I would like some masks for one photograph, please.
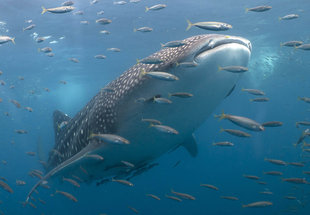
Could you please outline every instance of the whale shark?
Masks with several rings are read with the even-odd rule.
[[[91,182],[97,180],[108,181],[112,178],[128,178],[144,171],[152,167],[152,163],[163,154],[183,146],[193,157],[197,156],[198,150],[197,144],[193,133],[199,127],[221,102],[224,98],[231,94],[242,74],[223,71],[219,71],[218,67],[231,66],[242,66],[246,67],[249,62],[252,48],[250,41],[242,37],[216,34],[205,34],[190,37],[183,40],[181,46],[163,48],[159,51],[141,60],[105,87],[87,103],[85,107],[72,118],[58,110],[54,112],[55,145],[49,156],[46,167],[46,174],[31,190],[27,196],[27,201],[37,187],[55,178],[76,176],[85,182]],[[108,143],[99,138],[93,138],[94,134],[111,134],[126,138],[130,144],[118,144]],[[154,71],[173,75],[179,79],[173,81],[169,81],[144,75]],[[157,130],[155,125],[142,119],[153,119],[178,132],[176,133],[168,132],[161,127]],[[186,92],[191,94],[191,98],[169,97],[169,93]],[[159,98],[169,99],[169,103],[156,102]],[[95,155],[103,159],[96,159],[90,155]],[[124,161],[133,165],[132,166],[124,165]]]

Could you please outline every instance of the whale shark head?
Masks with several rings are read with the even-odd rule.
[[[221,66],[247,66],[251,53],[251,43],[247,40],[240,37],[212,34],[194,36],[183,40],[184,45],[171,48],[164,48],[145,59],[153,59],[154,63],[138,63],[126,71],[119,77],[110,83],[102,90],[72,119],[68,116],[58,111],[54,112],[55,145],[47,163],[47,174],[35,186],[30,192],[27,197],[42,183],[57,175],[68,177],[77,176],[85,181],[89,181],[114,177],[128,177],[144,171],[150,163],[163,154],[180,146],[184,146],[192,156],[196,156],[198,151],[193,132],[200,126],[219,104],[234,88],[241,74],[217,70]],[[130,140],[130,144],[110,144],[103,142],[99,139],[91,138],[95,134],[114,134]],[[154,119],[177,131],[177,135],[172,135],[162,130],[158,130],[142,119]],[[177,81],[168,81],[150,77],[144,74],[152,71],[159,71],[171,74],[178,77]],[[168,96],[180,92],[192,93],[192,97],[187,99]],[[168,104],[157,103],[155,98],[170,99]],[[131,163],[134,167],[125,166],[123,161]],[[88,156],[95,153],[97,156]],[[100,157],[105,159],[94,159]]]

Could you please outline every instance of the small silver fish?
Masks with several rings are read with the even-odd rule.
[[[159,4],[149,7],[144,7],[146,8],[145,12],[148,12],[150,10],[154,11],[163,9],[167,7],[167,5],[163,4]]]
[[[135,166],[135,165],[127,161],[123,161],[122,159],[121,163],[122,163],[126,166],[132,168],[136,167]]]
[[[264,6],[259,6],[251,8],[246,8],[246,12],[250,11],[257,12],[262,12],[267,11],[271,9],[272,9],[272,7],[267,5],[262,5]]]
[[[193,26],[195,26],[202,29],[216,31],[225,31],[231,29],[232,27],[231,25],[226,23],[220,22],[202,22],[192,23],[188,20],[187,19],[188,26],[186,30],[187,31]]]
[[[171,97],[172,96],[182,98],[189,98],[193,96],[193,94],[185,92],[178,92],[174,93],[169,93],[168,96]]]
[[[105,159],[101,156],[97,154],[88,154],[84,157],[91,158],[98,160],[102,160],[101,161]]]
[[[182,69],[183,68],[189,68],[196,67],[199,65],[195,62],[184,62],[178,63],[177,61],[176,66],[177,67]]]
[[[280,22],[282,20],[290,20],[298,18],[300,16],[297,14],[289,14],[282,17],[279,17]]]
[[[222,114],[218,116],[216,115],[214,116],[220,118],[220,120],[223,119],[227,119],[233,123],[241,127],[245,128],[249,130],[256,131],[263,131],[265,130],[263,126],[259,123],[253,120],[246,117],[240,116],[231,115],[222,113]]]
[[[33,29],[36,25],[34,24],[32,24],[28,26],[24,28],[23,27],[23,31],[29,30]]]
[[[153,101],[156,103],[163,104],[171,104],[172,102],[172,101],[166,98],[158,97],[160,98],[154,97]]]
[[[120,136],[112,134],[93,134],[93,132],[90,136],[90,138],[98,138],[104,142],[106,143],[115,144],[130,144],[130,142],[126,139]]]
[[[299,46],[295,46],[296,49],[306,50],[310,50],[310,43],[306,44],[303,44]]]
[[[122,51],[118,48],[107,48],[107,51],[118,52]]]
[[[242,73],[248,71],[248,68],[247,67],[239,66],[227,66],[223,67],[219,66],[218,70],[220,71],[224,71],[222,70],[234,73]]]
[[[96,23],[103,25],[106,25],[111,23],[112,21],[112,20],[105,18],[100,18],[102,19],[98,19],[97,18]]]
[[[14,44],[15,44],[15,38],[14,38],[7,36],[0,36],[0,44],[2,44],[6,43],[10,41]]]
[[[157,125],[163,124],[158,120],[154,119],[142,118],[141,121],[146,122],[148,122],[152,124],[159,124]]]
[[[283,125],[283,123],[279,121],[271,121],[263,123],[262,122],[262,126],[267,127],[278,127]]]
[[[136,32],[137,31],[145,33],[148,32],[152,32],[153,30],[153,28],[147,27],[142,27],[138,28],[134,28],[134,30],[132,31]]]
[[[261,207],[272,206],[273,204],[272,202],[266,201],[260,201],[258,202],[254,202],[246,205],[242,205],[243,208],[248,207]]]
[[[221,128],[220,132],[226,132],[232,135],[240,137],[251,137],[251,135],[245,132],[239,130],[233,129],[225,129]]]
[[[269,100],[269,98],[265,97],[262,97],[258,98],[250,99],[251,102],[268,102]]]
[[[153,127],[157,129],[159,131],[165,133],[172,134],[176,135],[180,133],[179,132],[172,128],[168,126],[162,125],[157,125],[151,124],[151,127]]]
[[[75,3],[72,1],[66,1],[61,4],[63,6],[71,6]]]
[[[144,69],[141,73],[141,76],[146,76],[157,79],[167,81],[176,81],[180,79],[176,76],[172,74],[164,72],[156,71],[145,72],[145,71]]]
[[[64,6],[53,8],[46,9],[46,8],[42,6],[42,13],[40,14],[44,14],[45,12],[56,13],[65,13],[73,11],[76,8],[72,6]]]
[[[106,30],[101,30],[103,31],[98,32],[102,34],[109,35],[110,33],[110,32]]]
[[[226,141],[222,142],[213,143],[212,145],[217,146],[226,146],[231,147],[229,146],[234,146],[234,144],[230,142]]]
[[[104,55],[95,55],[94,57],[97,59],[105,59],[107,57]]]
[[[301,41],[289,41],[281,43],[280,42],[280,46],[282,46],[293,47],[302,45],[304,43]]]
[[[245,89],[243,87],[241,91],[244,91],[249,93],[253,95],[257,95],[262,96],[260,95],[264,95],[266,94],[262,91],[257,89]]]
[[[133,183],[130,182],[126,180],[116,179],[114,179],[113,177],[112,182],[117,182],[128,186],[133,187],[134,186]]]
[[[161,44],[162,48],[167,48],[167,47],[171,48],[178,47],[185,45],[186,43],[182,41],[178,40],[174,41],[171,41],[164,44]]]

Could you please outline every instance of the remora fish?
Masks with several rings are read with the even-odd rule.
[[[160,59],[164,61],[159,64],[136,64],[115,80],[109,83],[106,87],[115,90],[111,92],[101,91],[93,97],[87,105],[72,118],[56,110],[53,115],[54,119],[55,143],[54,149],[64,156],[58,156],[54,153],[50,153],[46,168],[47,174],[28,192],[27,202],[34,190],[44,182],[74,175],[86,182],[114,178],[124,178],[124,169],[119,167],[121,161],[129,160],[136,165],[132,172],[150,163],[165,153],[180,146],[184,146],[193,157],[197,155],[197,146],[192,132],[199,127],[236,85],[241,74],[223,73],[218,73],[218,62],[224,65],[234,65],[247,66],[251,53],[251,45],[249,40],[239,37],[211,34],[192,36],[182,41],[188,45],[167,49],[162,49],[146,58],[151,59]],[[193,95],[190,102],[176,102],[169,105],[155,105],[151,102],[139,103],[135,102],[136,98],[153,98],[157,95],[164,95],[168,92],[181,92],[190,90]],[[151,129],[140,121],[143,118],[159,119],[178,131],[179,135],[167,135],[155,129]],[[148,72],[153,70],[169,72],[178,76],[180,80],[173,82],[157,81],[141,75],[142,71]],[[126,138],[131,144],[105,144],[98,138],[89,138],[91,134],[113,134]],[[189,69],[185,68],[180,70],[174,66],[177,62],[194,62],[198,65]],[[96,154],[105,158],[104,162],[94,159],[87,158],[87,154]],[[62,129],[58,129],[58,125],[65,120],[69,123]],[[88,174],[80,170],[82,165]],[[213,94],[209,93],[212,88]],[[209,45],[212,40],[212,46]]]

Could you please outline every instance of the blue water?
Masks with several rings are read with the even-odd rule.
[[[0,86],[0,98],[4,100],[0,104],[0,160],[6,160],[8,164],[0,163],[0,176],[5,177],[13,190],[13,195],[0,188],[0,209],[5,215],[26,214],[107,214],[111,215],[134,214],[127,206],[136,208],[140,214],[154,215],[159,214],[290,214],[289,209],[296,210],[295,214],[310,214],[310,185],[293,185],[282,181],[280,177],[267,176],[262,172],[274,170],[282,171],[285,177],[308,177],[301,172],[310,170],[309,159],[300,147],[293,147],[304,128],[295,128],[295,121],[310,120],[309,104],[298,100],[298,97],[310,96],[309,72],[310,68],[309,52],[280,46],[280,42],[295,40],[310,42],[309,16],[310,4],[308,0],[256,1],[238,0],[234,1],[226,0],[193,1],[177,0],[143,0],[136,4],[114,5],[112,0],[102,0],[91,6],[88,0],[75,0],[75,11],[65,14],[41,13],[41,6],[48,8],[60,6],[61,0],[46,1],[40,0],[0,0],[0,35],[7,35],[15,38],[16,45],[9,43],[0,45],[0,69],[3,73],[0,78],[6,82],[6,86]],[[54,144],[52,114],[55,108],[73,116],[103,87],[141,59],[160,49],[160,43],[182,39],[199,34],[214,33],[194,27],[185,32],[187,26],[186,19],[196,22],[201,21],[219,21],[231,24],[233,28],[224,34],[240,36],[251,40],[253,49],[248,73],[243,75],[234,92],[217,107],[213,114],[218,114],[222,112],[248,117],[260,122],[276,120],[283,122],[283,127],[268,128],[263,132],[252,132],[252,137],[243,139],[219,132],[220,128],[240,129],[226,120],[219,121],[210,116],[196,132],[199,154],[193,159],[185,150],[180,148],[172,153],[165,154],[156,161],[159,165],[137,177],[133,178],[134,187],[127,187],[112,182],[98,187],[94,184],[82,184],[79,189],[65,183],[47,190],[40,188],[38,196],[46,202],[45,206],[37,201],[33,202],[38,208],[22,205],[29,190],[37,182],[37,178],[31,178],[27,173],[33,169],[43,169],[36,154],[33,158],[24,152],[31,151],[38,152],[37,146],[40,141],[46,156]],[[263,90],[270,99],[268,103],[250,103],[249,99],[255,97],[240,91],[244,88],[257,88]],[[171,188],[177,191],[191,194],[196,197],[195,201],[186,200],[178,202],[165,198],[165,194],[169,194]],[[305,167],[277,166],[264,161],[264,158],[273,158],[291,162],[305,162]],[[274,206],[263,208],[242,208],[242,205],[256,201],[272,201]],[[245,8],[264,4],[271,5],[272,9],[264,13],[245,12]],[[78,198],[77,204],[60,195],[50,196],[56,189],[65,190]],[[214,147],[212,142],[231,140],[236,146],[229,148]],[[151,6],[160,3],[167,4],[167,9],[145,12],[145,6]],[[36,50],[45,46],[53,47],[54,57],[48,57]],[[277,18],[294,12],[300,15],[298,19],[280,22]],[[244,178],[244,174],[260,176],[268,185],[261,185],[252,180]],[[9,100],[15,98],[23,107],[28,106],[33,108],[33,112],[16,108]],[[133,32],[133,28],[148,26],[154,28],[153,32],[147,33]],[[99,25],[94,21],[100,17],[112,19],[112,24],[104,26]],[[34,31],[40,36],[52,36],[41,44],[35,42]],[[219,188],[219,192],[200,187],[201,183],[213,184]],[[37,26],[29,31],[23,31],[29,18]],[[239,201],[223,200],[220,196],[238,196]],[[145,197],[146,192],[160,196],[160,201]],[[26,186],[15,186],[15,179],[26,181]],[[119,53],[109,52],[105,49],[115,47],[122,49]],[[295,195],[299,201],[283,199],[288,194]],[[98,60],[93,57],[98,54],[103,54],[108,57],[104,60]],[[274,193],[269,196],[258,193],[267,189]],[[77,10],[84,10],[84,16],[72,15]],[[15,129],[27,130],[28,134],[16,134]],[[108,35],[99,34],[100,30],[107,30],[112,33]],[[68,60],[72,57],[79,59],[79,64]],[[104,9],[104,15],[99,16],[95,13]],[[89,21],[89,25],[79,24],[83,20]],[[180,161],[179,166],[172,168],[176,161]],[[60,80],[68,81],[66,85],[60,84]],[[19,80],[18,76],[23,76],[25,80]],[[51,92],[46,92],[43,88],[49,88]],[[50,44],[54,39],[58,43]],[[8,111],[9,117],[3,113]],[[15,88],[9,89],[12,84]]]

